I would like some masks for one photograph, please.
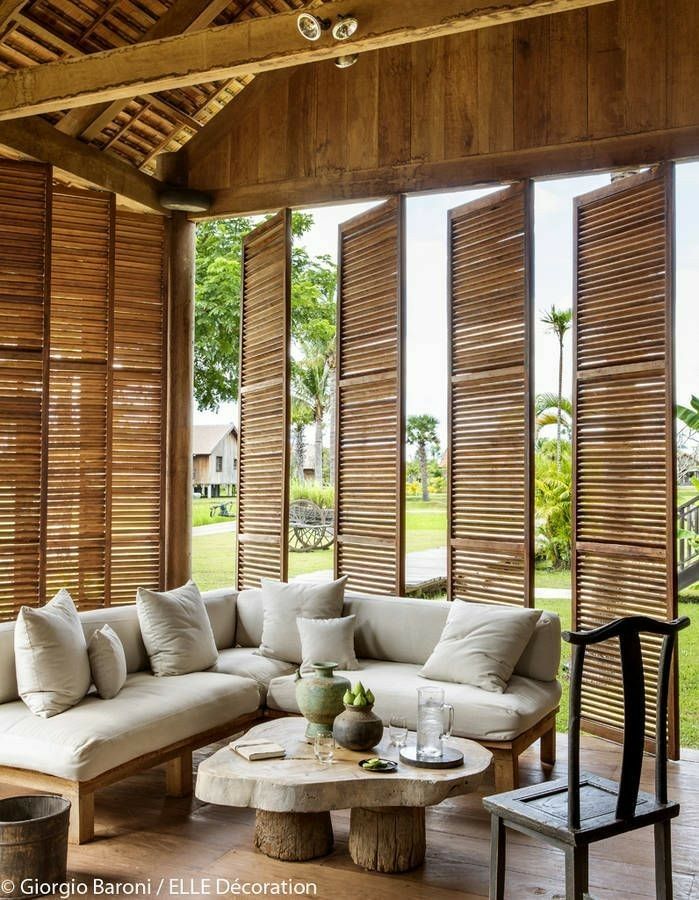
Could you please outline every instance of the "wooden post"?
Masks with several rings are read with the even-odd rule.
[[[170,274],[168,424],[166,531],[166,587],[171,588],[184,583],[191,577],[192,460],[193,384],[194,292],[195,244],[195,226],[180,211],[172,215],[169,269]]]

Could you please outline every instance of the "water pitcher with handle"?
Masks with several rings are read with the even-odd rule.
[[[418,759],[433,760],[440,759],[443,755],[443,738],[451,736],[454,723],[454,706],[444,703],[444,689],[435,687],[424,687],[418,689],[418,711],[416,753]],[[445,719],[448,712],[447,725],[445,729]]]

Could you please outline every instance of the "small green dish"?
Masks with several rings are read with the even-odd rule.
[[[392,773],[397,771],[398,765],[396,761],[380,758],[381,766],[369,767],[368,764],[372,758],[364,759],[358,762],[359,767],[366,771],[374,773]]]

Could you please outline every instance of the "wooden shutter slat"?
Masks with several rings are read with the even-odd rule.
[[[167,363],[166,352],[167,315],[167,289],[165,269],[166,226],[162,217],[118,211],[115,224],[114,302],[114,364],[111,418],[112,435],[110,600],[112,604],[133,603],[138,586],[157,589],[163,586],[164,546],[164,458]]]
[[[531,207],[531,186],[520,184],[452,210],[449,217],[449,462],[449,511],[448,596],[471,601],[531,606],[533,602],[532,391]]]
[[[339,231],[339,258],[336,399],[335,577],[349,575],[349,588],[376,594],[402,594],[404,590],[404,485],[404,381],[402,351],[404,329],[403,262],[404,200],[398,197],[343,224]]]
[[[290,421],[288,376],[290,333],[290,258],[291,246],[290,211],[284,210],[249,234],[243,244],[241,312],[240,392],[238,499],[237,584],[239,589],[259,586],[262,577],[285,580],[287,575],[288,515],[288,438]]]
[[[588,630],[620,616],[641,614],[663,619],[676,615],[674,513],[675,471],[672,336],[673,308],[672,234],[673,174],[671,167],[633,177],[575,199],[575,313],[574,422],[573,571],[574,627]],[[606,646],[589,650],[582,692],[582,713],[586,729],[618,741],[623,728],[623,695],[618,649]],[[643,663],[648,686],[645,733],[647,749],[653,749],[657,668],[660,645],[652,636],[643,639]],[[671,756],[678,752],[677,691],[671,697],[669,740]]]

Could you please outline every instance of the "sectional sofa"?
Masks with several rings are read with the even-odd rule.
[[[294,687],[295,666],[254,654],[261,641],[263,619],[261,591],[252,589],[241,592],[225,589],[203,594],[219,653],[218,662],[211,670],[173,677],[156,677],[151,674],[134,606],[111,607],[80,613],[86,637],[106,623],[117,632],[126,650],[128,681],[116,697],[105,701],[91,693],[75,707],[48,719],[36,717],[18,697],[14,661],[13,622],[0,624],[0,781],[61,794],[72,801],[70,840],[80,844],[94,837],[94,791],[143,769],[166,763],[166,793],[180,797],[192,792],[192,751],[242,730],[266,716],[299,715]],[[536,740],[541,739],[541,761],[549,766],[555,762],[555,717],[562,689],[557,679],[560,656],[560,622],[554,614],[543,613],[504,694],[496,694],[466,685],[443,682],[447,702],[455,706],[455,734],[480,741],[494,753],[495,790],[509,790],[518,784],[518,755]],[[428,683],[416,674],[438,641],[450,607],[447,602],[346,594],[344,614],[355,614],[355,647],[362,673],[352,672],[376,694],[375,711],[387,722],[390,715],[403,714],[414,729],[417,707],[416,689]]]

